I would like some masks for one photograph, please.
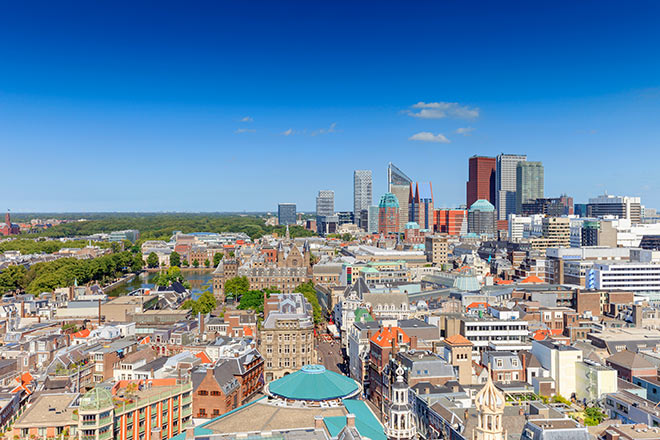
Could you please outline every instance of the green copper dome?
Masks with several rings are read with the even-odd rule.
[[[379,208],[399,208],[399,204],[398,200],[394,194],[388,192],[383,195],[380,200],[379,204]]]
[[[495,208],[491,203],[484,199],[479,199],[470,206],[469,211],[472,212],[476,211],[485,212],[494,212]]]
[[[351,397],[359,393],[360,387],[356,381],[340,374],[327,370],[323,365],[306,365],[297,371],[272,382],[268,386],[268,393],[274,396],[294,400],[323,401],[335,399],[341,399]]]

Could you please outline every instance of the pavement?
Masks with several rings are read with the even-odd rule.
[[[338,340],[330,342],[321,340],[317,340],[316,345],[318,359],[316,360],[327,369],[344,375],[347,371],[344,367],[344,358],[342,353],[341,342]]]

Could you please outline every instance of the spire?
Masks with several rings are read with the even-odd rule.
[[[488,369],[488,378],[486,383],[482,389],[478,392],[475,398],[475,405],[478,412],[478,425],[473,432],[473,440],[505,440],[507,437],[506,431],[503,431],[502,420],[505,404],[505,398],[503,393],[496,388],[492,380],[492,375],[491,366],[489,362]]]
[[[287,223],[286,228],[286,234],[285,236],[286,240],[290,240],[290,235],[289,226]]]
[[[409,440],[416,438],[416,429],[412,412],[412,408],[409,402],[409,390],[408,386],[404,381],[404,371],[400,365],[396,370],[396,380],[391,388],[391,396],[388,411],[388,418],[385,430],[388,440]]]

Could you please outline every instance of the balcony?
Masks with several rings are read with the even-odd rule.
[[[110,430],[104,432],[99,434],[98,439],[100,440],[104,440],[109,439],[113,437],[113,432]]]

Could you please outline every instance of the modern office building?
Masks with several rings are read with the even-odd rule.
[[[522,213],[523,204],[533,202],[537,199],[544,197],[544,169],[541,162],[531,162],[525,161],[517,163],[516,174],[516,214]]]
[[[490,157],[474,156],[469,159],[469,179],[466,186],[466,203],[468,207],[472,206],[477,200],[482,199],[486,200],[492,204],[496,202],[495,192],[496,162],[496,158]]]
[[[496,157],[496,207],[498,220],[507,220],[510,214],[515,213],[516,199],[516,175],[517,163],[527,161],[527,155],[501,154]]]
[[[278,223],[281,225],[287,225],[296,224],[296,203],[280,203],[278,206]]]
[[[316,216],[330,216],[334,215],[334,191],[330,190],[320,190],[316,198]]]
[[[468,232],[478,234],[486,234],[494,236],[496,232],[496,219],[495,208],[491,203],[484,199],[480,199],[473,203],[468,212]]]
[[[339,219],[337,215],[333,215],[331,216],[317,216],[316,221],[317,233],[323,236],[327,234],[333,234],[337,231],[339,224]]]
[[[368,226],[367,231],[370,235],[378,232],[379,212],[379,206],[370,206],[368,212]]]
[[[353,188],[354,202],[354,207],[353,211],[356,219],[362,219],[361,215],[362,211],[367,211],[373,202],[372,187],[372,170],[354,170],[354,184]],[[366,229],[368,225],[358,224],[361,228]]]
[[[130,230],[114,231],[110,233],[108,241],[112,242],[116,242],[131,241],[129,242],[134,243],[139,239],[140,235],[139,231],[135,229]]]
[[[391,193],[386,193],[381,198],[378,206],[379,210],[378,233],[386,235],[389,234],[395,234],[399,232],[399,206],[397,198]]]
[[[542,214],[552,217],[556,217],[568,215],[572,215],[574,213],[573,198],[565,195],[563,195],[557,198],[538,198],[533,201],[527,203],[523,203],[522,208],[521,215],[529,216],[537,214]]]
[[[338,225],[348,224],[352,223],[357,225],[360,220],[361,219],[356,218],[353,212],[349,211],[343,211],[341,212],[337,212],[336,214],[338,221]]]
[[[410,222],[416,222],[422,229],[433,230],[434,214],[434,205],[433,198],[432,185],[429,181],[428,183],[417,183],[413,186],[411,182],[409,189],[409,196],[408,200],[409,214],[408,218]]]
[[[587,207],[587,216],[592,217],[602,217],[608,215],[614,216],[620,219],[629,219],[632,224],[640,223],[641,219],[641,200],[639,197],[617,196],[607,194],[594,198],[590,198]]]
[[[410,185],[414,182],[409,177],[393,164],[389,162],[388,169],[388,192],[393,193],[399,202],[400,210],[399,222],[400,228],[399,232],[403,232],[404,225],[409,221],[409,199]]]
[[[434,224],[434,231],[440,233],[455,236],[464,235],[468,233],[467,222],[467,211],[464,209],[437,209],[433,212],[435,217]]]
[[[594,263],[593,268],[593,284],[585,287],[606,290],[622,290],[636,292],[660,292],[660,264],[653,263],[631,262],[620,261],[612,262],[601,262]]]
[[[434,235],[434,236],[425,236],[425,253],[428,262],[434,264],[432,265],[440,266],[449,262],[448,258],[449,250],[448,240],[447,236]]]

